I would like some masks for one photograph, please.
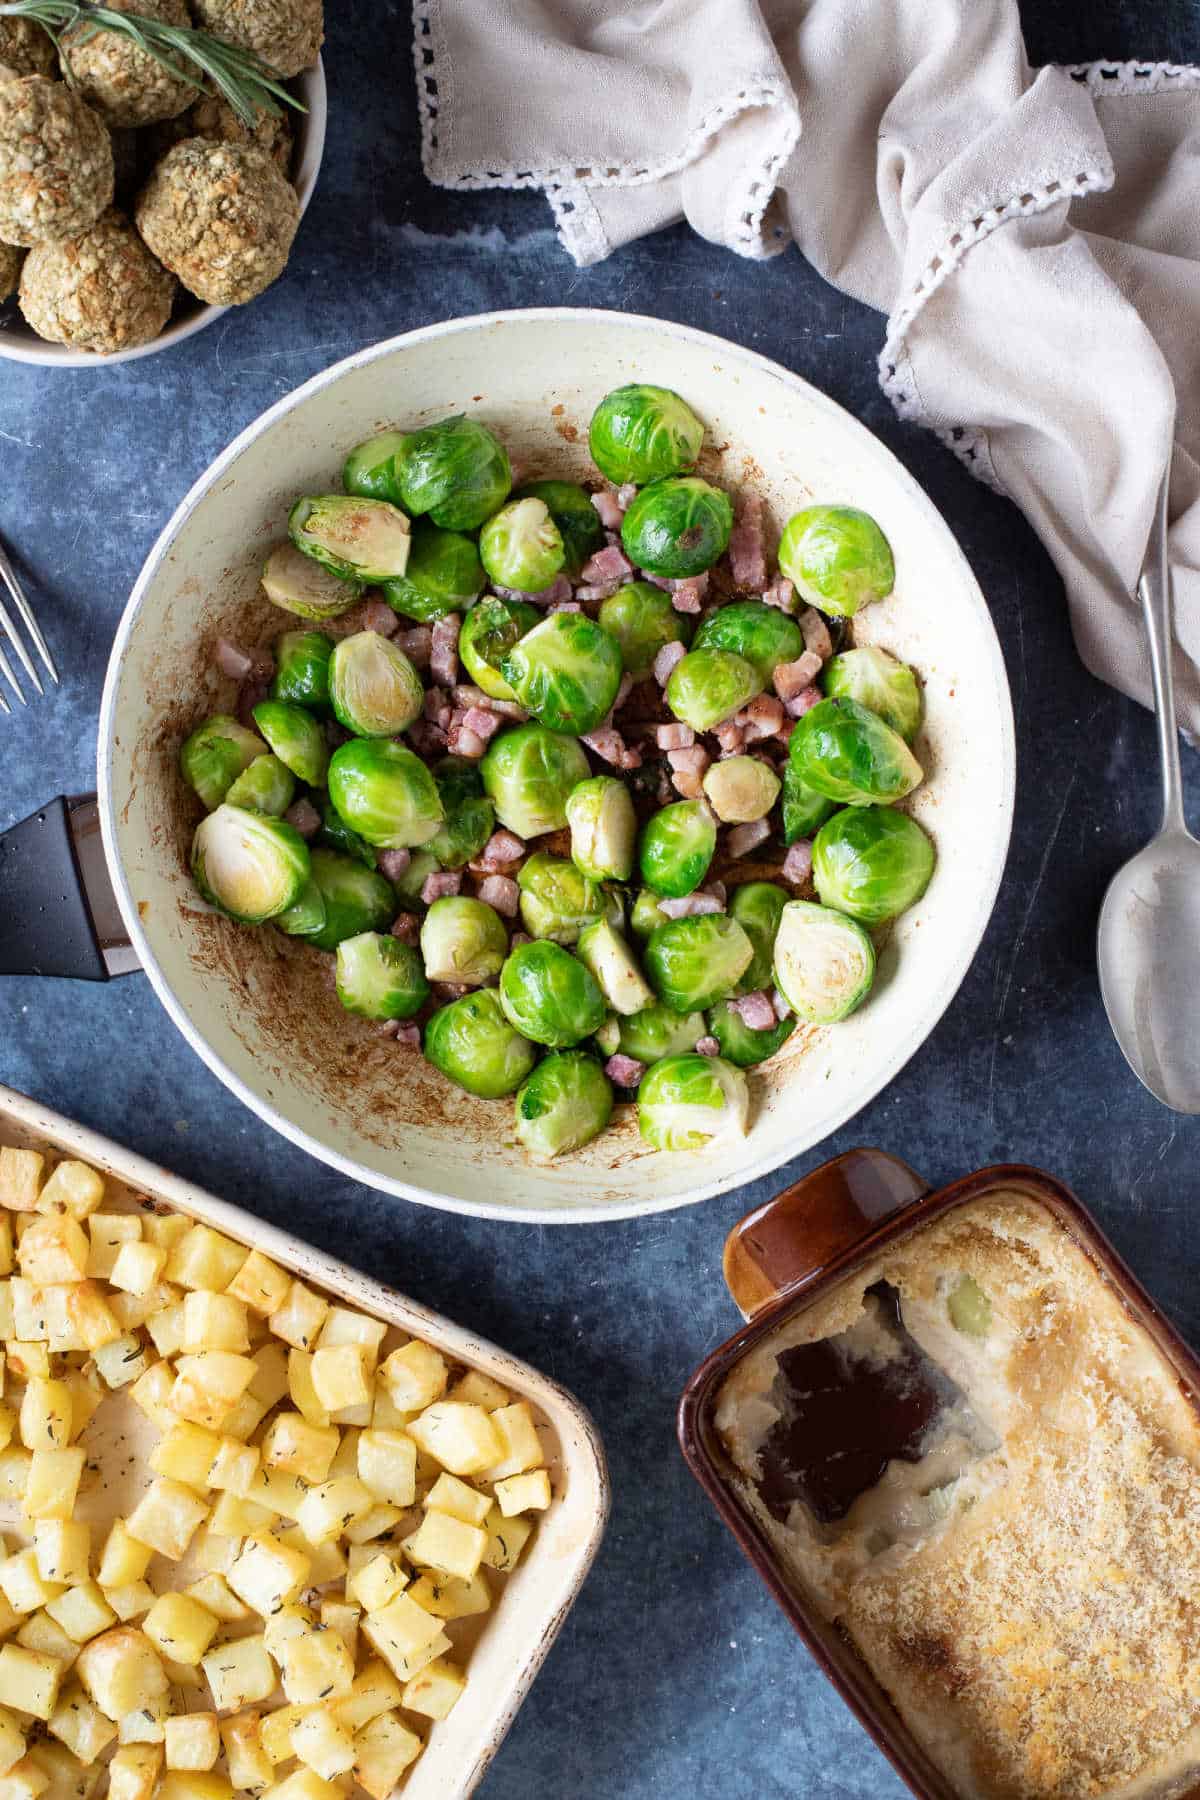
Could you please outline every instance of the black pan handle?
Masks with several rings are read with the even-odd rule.
[[[0,974],[31,974],[103,981],[134,970],[139,966],[125,930],[107,873],[95,795],[58,797],[0,835]]]

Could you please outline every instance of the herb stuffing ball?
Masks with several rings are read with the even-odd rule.
[[[104,355],[145,344],[157,337],[169,320],[177,282],[152,256],[126,218],[113,208],[81,236],[37,246],[26,258],[20,280],[19,304],[26,320],[41,338]]]
[[[193,138],[177,145],[156,167],[140,197],[136,214],[137,229],[157,258],[197,297],[212,305],[237,305],[253,300],[277,278],[285,266],[300,218],[297,196],[268,154],[254,147]]]
[[[75,236],[89,229],[113,201],[114,169],[111,141],[102,119],[64,84],[33,76],[0,84],[0,241],[21,246]]]
[[[253,128],[248,128],[225,101],[214,95],[206,95],[197,100],[184,120],[190,128],[187,135],[230,143],[254,146],[269,155],[286,179],[290,174],[293,152],[293,135],[290,121],[284,116],[260,112]]]
[[[18,17],[0,17],[0,72],[6,70],[17,77],[35,74],[49,75],[54,68],[56,59],[54,44],[46,31],[32,20]]]
[[[186,110],[195,98],[196,85],[171,74],[160,62],[122,33],[83,24],[66,33],[62,41],[64,65],[76,89],[110,126],[139,127],[174,117]],[[113,11],[136,12],[185,28],[192,23],[185,0],[105,0]]]
[[[254,51],[281,76],[291,77],[315,64],[323,39],[323,0],[194,0],[193,10],[197,24],[229,42]]]

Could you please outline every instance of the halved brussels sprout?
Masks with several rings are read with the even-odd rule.
[[[662,1059],[653,1065],[642,1078],[637,1097],[640,1135],[657,1150],[698,1150],[713,1140],[746,1135],[749,1112],[749,1091],[743,1071],[721,1058],[691,1053]]]
[[[992,1308],[989,1296],[969,1274],[963,1274],[950,1292],[947,1302],[948,1312],[953,1326],[965,1335],[977,1338],[986,1337],[991,1324]]]
[[[638,1012],[618,1019],[619,1037],[616,1047],[620,1052],[648,1065],[664,1058],[691,1052],[706,1033],[705,1015],[697,1010],[682,1015],[656,1001]]]
[[[598,624],[583,613],[553,612],[518,640],[502,660],[501,672],[519,702],[549,729],[577,736],[592,732],[606,716],[615,700],[622,673],[620,647]]]
[[[653,994],[642,974],[628,944],[607,918],[585,927],[580,934],[577,947],[577,956],[590,970],[609,1006],[619,1015],[634,1015],[653,1003]]]
[[[495,826],[495,810],[491,801],[484,795],[478,765],[465,759],[452,756],[443,759],[433,771],[445,812],[444,822],[434,837],[429,840],[429,849],[441,868],[451,871],[461,869],[481,852],[491,836]]]
[[[666,922],[653,932],[643,953],[647,976],[659,999],[679,1014],[705,1010],[735,991],[754,955],[753,943],[739,922],[725,914],[700,914]]]
[[[499,1098],[517,1089],[533,1068],[537,1058],[536,1048],[506,1019],[495,989],[481,989],[457,999],[433,1014],[424,1030],[424,1055],[441,1073],[471,1094],[486,1099]]]
[[[267,752],[268,747],[256,733],[244,727],[231,715],[218,714],[211,717],[189,735],[180,749],[180,768],[184,779],[210,812],[220,805],[234,781],[254,760]]]
[[[407,437],[398,465],[401,500],[409,514],[428,514],[435,524],[449,530],[470,531],[482,525],[504,502],[511,488],[511,470],[505,448],[489,429],[477,421],[460,414],[427,426]]]
[[[798,720],[790,738],[789,760],[804,783],[843,805],[890,804],[911,792],[923,779],[923,770],[902,738],[877,715],[852,700],[822,699]]]
[[[682,800],[666,806],[649,818],[642,829],[638,849],[639,869],[642,881],[657,894],[676,899],[690,894],[699,886],[708,871],[716,845],[716,825],[710,808],[704,800]]]
[[[738,990],[742,995],[766,988],[772,981],[774,943],[781,915],[790,897],[786,890],[773,882],[756,881],[744,884],[734,889],[729,899],[728,912],[744,929],[752,944],[754,955],[741,980]]]
[[[727,495],[695,475],[658,480],[640,491],[625,512],[620,533],[627,557],[638,567],[665,578],[687,578],[708,570],[726,550],[732,529],[732,506]]]
[[[498,586],[536,593],[551,585],[565,563],[565,550],[561,534],[544,500],[531,496],[507,503],[484,524],[479,537],[479,553],[483,566],[492,582]]]
[[[336,645],[330,664],[330,695],[334,714],[343,727],[362,738],[391,738],[411,725],[424,711],[424,689],[420,675],[403,651],[380,633],[367,630],[346,637]]]
[[[408,564],[403,575],[382,584],[381,593],[393,610],[420,623],[432,623],[449,614],[467,612],[483,590],[484,574],[475,543],[468,536],[441,528],[421,518],[413,526]]]
[[[705,428],[687,403],[673,390],[635,382],[612,391],[601,400],[592,417],[589,433],[589,449],[598,468],[613,484],[646,484],[691,468],[700,454]]]
[[[781,782],[774,770],[756,756],[736,755],[718,760],[706,771],[702,785],[709,805],[722,823],[750,823],[767,817],[780,793]]]
[[[600,1028],[607,1014],[599,986],[586,966],[558,943],[543,940],[517,946],[506,959],[500,974],[499,997],[505,1016],[525,1037],[552,1048],[571,1047]]]
[[[873,806],[840,810],[818,831],[813,847],[813,876],[821,901],[868,925],[876,925],[903,912],[925,893],[936,859],[932,841],[913,819],[888,807]]]
[[[593,1035],[593,1045],[607,1058],[617,1053],[620,1046],[620,1022],[617,1015],[609,1014],[601,1026]]]
[[[412,851],[408,866],[404,872],[391,882],[398,900],[408,911],[426,905],[421,895],[424,885],[429,876],[440,871],[440,865],[434,855],[426,850],[418,849]]]
[[[619,644],[624,669],[637,681],[649,676],[659,651],[669,642],[688,643],[691,632],[690,620],[674,608],[669,593],[645,581],[634,581],[624,585],[600,604],[599,625]]]
[[[753,665],[735,653],[720,649],[709,648],[689,651],[676,665],[669,677],[665,693],[668,706],[675,717],[698,731],[708,731],[731,717],[762,692],[763,685]]]
[[[566,820],[571,832],[571,858],[584,875],[594,880],[628,881],[632,868],[637,826],[633,803],[625,784],[614,777],[597,776],[581,782],[573,789],[566,803]]]
[[[289,543],[278,545],[269,555],[262,571],[261,582],[268,599],[279,608],[300,617],[317,621],[334,618],[346,612],[361,596],[364,584],[356,579],[340,579]]]
[[[719,1045],[721,1055],[740,1068],[755,1066],[773,1056],[794,1032],[796,1021],[790,1016],[768,1029],[755,1029],[747,1025],[732,1003],[726,999],[713,1007],[708,1014],[708,1029]]]
[[[846,1018],[865,998],[875,978],[875,953],[870,938],[857,922],[829,907],[792,899],[783,909],[774,946],[774,981],[798,1018],[823,1025]]]
[[[574,580],[584,563],[604,544],[604,529],[587,492],[576,483],[551,479],[527,482],[514,492],[513,499],[537,498],[544,502],[561,536],[564,550],[563,573]]]
[[[320,787],[325,785],[328,762],[327,744],[320,725],[302,706],[283,701],[267,700],[254,707],[252,715],[259,730],[280,762],[297,777],[310,786]]]
[[[342,820],[331,800],[326,795],[320,805],[322,823],[316,839],[318,844],[337,851],[358,861],[372,871],[377,867],[376,852]]]
[[[498,975],[508,952],[508,934],[500,917],[491,906],[476,898],[465,896],[447,896],[434,900],[420,928],[420,945],[426,973],[431,980],[481,987]]]
[[[317,948],[332,952],[344,939],[369,931],[386,931],[396,913],[396,902],[391,886],[383,876],[339,852],[318,847],[311,852],[311,871],[324,903],[324,922],[319,929],[305,933]]]
[[[777,608],[756,600],[743,600],[720,608],[702,623],[693,641],[693,649],[714,648],[735,652],[754,667],[764,687],[770,686],[777,665],[797,660],[805,649],[803,635],[796,621]]]
[[[294,799],[296,785],[293,775],[277,756],[268,754],[256,758],[232,783],[225,797],[229,804],[281,818]]]
[[[847,506],[823,504],[809,507],[792,516],[785,527],[778,550],[779,567],[805,599],[825,613],[840,617],[852,617],[861,607],[889,595],[894,587],[894,561],[889,543],[875,520],[863,510]]]
[[[348,1012],[375,1020],[406,1020],[418,1012],[429,996],[429,986],[417,949],[385,934],[369,931],[342,940],[337,947],[335,980],[338,999]]]
[[[326,922],[326,909],[321,889],[311,874],[295,903],[273,919],[272,923],[287,935],[310,938],[322,930]]]
[[[657,927],[667,921],[667,915],[661,911],[661,897],[647,888],[641,888],[636,897],[630,916],[630,928],[634,935],[643,939],[648,938]]]
[[[500,823],[526,841],[566,825],[566,803],[573,788],[590,775],[586,753],[574,738],[547,730],[542,724],[532,723],[499,733],[491,742],[480,766],[484,787],[494,804]]]
[[[790,759],[784,766],[782,792],[783,837],[786,845],[790,846],[802,838],[811,838],[817,830],[833,813],[836,803],[812,787],[801,777],[795,764]]]
[[[194,836],[191,854],[191,872],[202,895],[230,917],[244,924],[259,924],[275,917],[297,903],[310,874],[310,853],[303,839],[286,822],[224,802],[202,820]]]
[[[875,713],[910,743],[918,731],[922,715],[921,691],[913,670],[884,650],[874,646],[863,646],[843,652],[830,660],[823,671],[822,686],[827,697],[852,699]]]
[[[411,749],[387,739],[356,739],[339,747],[330,758],[328,778],[330,797],[342,820],[365,841],[376,848],[418,847],[429,842],[443,822],[444,812],[436,784],[428,768]]]
[[[472,680],[490,697],[511,701],[515,699],[512,689],[500,673],[501,663],[520,637],[537,625],[543,615],[531,604],[488,596],[474,606],[463,621],[458,642],[458,654]]]
[[[517,1094],[515,1105],[515,1130],[523,1146],[536,1160],[548,1160],[585,1146],[605,1129],[612,1114],[613,1098],[611,1083],[597,1061],[585,1052],[570,1050],[550,1054],[537,1066]]]
[[[340,580],[371,584],[392,580],[405,572],[410,550],[410,525],[407,516],[390,502],[344,495],[304,496],[293,505],[288,523],[293,546]]]
[[[393,430],[378,434],[356,446],[349,454],[343,466],[343,485],[347,494],[399,503],[400,499],[397,466],[407,440],[405,434]]]
[[[298,630],[281,634],[275,645],[276,671],[270,687],[270,698],[275,701],[302,706],[323,713],[329,711],[329,663],[334,646],[331,638],[319,631]]]
[[[562,944],[574,945],[585,925],[609,915],[609,903],[602,885],[588,878],[570,861],[547,852],[538,852],[526,860],[517,876],[522,924],[534,938],[551,939]]]

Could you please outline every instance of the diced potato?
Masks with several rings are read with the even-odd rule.
[[[6,1212],[0,1212],[0,1275],[11,1276],[14,1266],[14,1241],[11,1216]]]
[[[236,1276],[248,1256],[246,1249],[210,1227],[197,1223],[179,1238],[173,1248],[167,1267],[167,1278],[188,1289],[202,1289],[217,1293],[223,1293]]]
[[[278,1607],[265,1622],[263,1633],[264,1642],[269,1653],[277,1664],[282,1663],[284,1645],[292,1639],[313,1631],[317,1625],[316,1615],[310,1607],[297,1603],[290,1603]]]
[[[46,1603],[45,1611],[75,1643],[80,1644],[94,1638],[116,1622],[116,1615],[105,1599],[101,1590],[94,1582],[87,1581],[70,1587],[62,1594]]]
[[[268,1617],[280,1607],[295,1599],[308,1581],[311,1565],[309,1557],[294,1549],[282,1545],[264,1532],[246,1537],[239,1554],[228,1575],[229,1586],[240,1599],[264,1617]]]
[[[256,1794],[273,1781],[273,1765],[262,1745],[259,1712],[251,1711],[220,1722],[220,1735],[225,1750],[229,1779],[235,1790],[251,1790]]]
[[[184,1313],[182,1300],[155,1313],[145,1323],[160,1356],[166,1358],[176,1355],[182,1346],[184,1326]]]
[[[393,1559],[382,1552],[376,1554],[347,1581],[347,1592],[368,1612],[378,1611],[406,1586],[406,1576]]]
[[[123,1520],[118,1518],[112,1525],[101,1554],[98,1578],[101,1587],[121,1587],[141,1580],[145,1575],[152,1552],[149,1546],[132,1536]]]
[[[361,1432],[351,1426],[340,1431],[340,1440],[337,1451],[330,1466],[329,1477],[347,1475],[358,1476],[357,1447]]]
[[[229,1412],[245,1391],[255,1372],[255,1366],[249,1358],[232,1352],[216,1350],[178,1356],[176,1363],[176,1382],[171,1394],[170,1405],[177,1415],[190,1421],[216,1429],[221,1428]]]
[[[435,1568],[443,1573],[468,1581],[477,1571],[488,1543],[488,1533],[478,1526],[468,1524],[453,1515],[431,1509],[426,1511],[419,1528],[404,1541],[405,1555],[419,1566]]]
[[[162,1750],[156,1745],[144,1744],[122,1746],[114,1755],[109,1765],[109,1800],[151,1800],[162,1764]],[[189,1800],[197,1800],[197,1797],[189,1796]]]
[[[262,1636],[254,1635],[217,1645],[204,1656],[201,1663],[218,1712],[232,1711],[267,1700],[275,1689],[277,1677]]]
[[[334,1713],[324,1708],[317,1708],[304,1716],[293,1729],[291,1739],[294,1754],[311,1769],[330,1782],[353,1767],[356,1755],[351,1735],[345,1731]]]
[[[126,1584],[102,1589],[106,1601],[118,1619],[126,1623],[145,1614],[154,1603],[156,1596],[145,1579]]]
[[[339,1785],[327,1781],[311,1769],[303,1767],[271,1787],[261,1796],[261,1800],[344,1800],[344,1789]]]
[[[161,1276],[167,1260],[166,1248],[143,1241],[130,1241],[121,1246],[108,1279],[112,1285],[131,1295],[142,1297],[153,1289]]]
[[[445,1390],[448,1378],[448,1368],[444,1358],[435,1350],[418,1340],[414,1339],[389,1355],[381,1366],[379,1373],[395,1405],[412,1412],[421,1410],[438,1400]]]
[[[437,1658],[404,1686],[402,1701],[405,1708],[436,1720],[445,1719],[453,1709],[466,1685],[466,1676],[460,1668],[442,1658]]]
[[[157,1790],[156,1800],[233,1800],[233,1790],[228,1779],[218,1773],[181,1773],[172,1771],[163,1776]]]
[[[93,1763],[118,1734],[114,1725],[93,1703],[77,1683],[63,1690],[48,1723],[48,1730],[84,1763]]]
[[[12,1447],[0,1451],[0,1498],[18,1500],[22,1498],[28,1485],[33,1455],[22,1447]]]
[[[6,1360],[8,1373],[20,1379],[27,1379],[33,1377],[50,1378],[49,1350],[45,1341],[25,1340],[8,1337],[5,1343]]]
[[[185,1554],[195,1532],[207,1515],[208,1507],[191,1489],[173,1480],[159,1477],[153,1481],[127,1521],[129,1534],[172,1560],[178,1560]]]
[[[322,1586],[343,1578],[347,1570],[347,1560],[336,1540],[330,1540],[320,1545],[313,1545],[304,1535],[296,1524],[275,1532],[277,1541],[310,1557],[311,1565],[308,1581],[311,1586]]]
[[[108,1717],[116,1721],[138,1708],[149,1708],[167,1692],[167,1678],[153,1644],[139,1629],[121,1624],[93,1639],[79,1652],[76,1667],[80,1681],[90,1697]]]
[[[41,1212],[65,1212],[77,1220],[85,1219],[100,1206],[104,1193],[104,1181],[100,1173],[85,1163],[69,1159],[61,1162],[56,1166],[38,1196],[37,1209]]]
[[[45,1791],[43,1800],[90,1800],[90,1796],[97,1790],[104,1772],[103,1765],[85,1765],[61,1744],[48,1738],[44,1738],[30,1746],[28,1754],[29,1760],[35,1763],[49,1779],[51,1785]]]
[[[105,1214],[97,1211],[92,1213],[87,1222],[87,1230],[90,1247],[86,1273],[95,1280],[107,1280],[111,1273],[123,1243],[141,1240],[141,1222],[136,1215],[124,1213]]]
[[[220,1426],[223,1434],[245,1442],[249,1440],[269,1409],[251,1393],[248,1389],[224,1416]]]
[[[179,1421],[169,1402],[175,1386],[175,1374],[170,1361],[161,1360],[151,1364],[130,1389],[130,1397],[161,1431],[170,1432]]]
[[[282,1645],[282,1683],[288,1702],[301,1705],[314,1705],[331,1698],[335,1699],[349,1693],[354,1677],[354,1661],[338,1632],[312,1630],[288,1640]]]
[[[262,1253],[254,1249],[249,1254],[226,1291],[263,1316],[274,1313],[284,1303],[292,1278]]]
[[[41,1573],[35,1548],[29,1547],[7,1557],[0,1565],[0,1587],[9,1603],[18,1614],[32,1613],[63,1592],[67,1584],[45,1579]]]
[[[244,1353],[249,1349],[246,1306],[240,1299],[228,1294],[216,1294],[200,1289],[188,1293],[183,1303],[183,1350],[190,1353],[217,1350]]]
[[[336,1631],[344,1640],[352,1662],[356,1658],[361,1609],[358,1605],[334,1599],[324,1599],[320,1606],[320,1619],[322,1627]]]
[[[262,1719],[260,1734],[264,1750],[274,1766],[292,1759],[291,1733],[304,1715],[305,1708],[285,1703],[268,1713]]]
[[[318,1545],[336,1537],[356,1520],[365,1516],[372,1509],[373,1497],[358,1477],[342,1476],[310,1488],[304,1496],[296,1516],[300,1528],[309,1541]]]
[[[551,1491],[548,1471],[544,1467],[536,1470],[497,1481],[495,1485],[495,1495],[502,1514],[506,1518],[531,1511],[544,1511],[550,1506]]]
[[[256,1371],[247,1391],[267,1409],[273,1406],[288,1393],[288,1363],[289,1353],[279,1342],[269,1340],[254,1351],[251,1360],[255,1363]]]
[[[34,1220],[22,1236],[18,1248],[18,1260],[24,1277],[37,1284],[72,1283],[83,1279],[88,1272],[90,1246],[88,1236],[81,1225],[67,1213],[42,1216]]]
[[[171,1251],[179,1240],[191,1229],[191,1220],[180,1214],[169,1212],[161,1214],[149,1213],[143,1215],[143,1234],[146,1239]]]
[[[36,1207],[41,1189],[45,1158],[40,1153],[15,1147],[0,1148],[0,1204],[15,1212],[32,1212]]]
[[[505,1518],[499,1508],[495,1506],[485,1522],[488,1541],[483,1557],[484,1564],[499,1572],[508,1572],[515,1567],[526,1542],[533,1532],[533,1523],[524,1517]]]
[[[73,1514],[85,1460],[85,1451],[77,1445],[62,1449],[39,1449],[32,1452],[23,1499],[23,1510],[30,1519],[70,1519]]]
[[[106,1385],[111,1389],[118,1389],[138,1380],[151,1365],[151,1358],[146,1347],[135,1334],[130,1333],[108,1341],[93,1351],[95,1365]]]
[[[27,1755],[12,1765],[2,1783],[3,1800],[37,1800],[38,1795],[43,1795],[50,1786],[50,1776],[39,1764],[32,1755]]]
[[[417,1413],[402,1408],[396,1405],[383,1382],[377,1378],[373,1395],[370,1424],[373,1428],[383,1430],[406,1430],[408,1424]]]
[[[220,1753],[221,1745],[216,1714],[212,1712],[193,1712],[168,1719],[164,1727],[165,1764],[168,1770],[187,1771],[206,1771],[212,1768]]]
[[[48,1722],[55,1708],[63,1672],[63,1661],[50,1655],[29,1650],[11,1643],[5,1643],[0,1648],[0,1705],[31,1714],[36,1718]]]
[[[284,1303],[270,1315],[268,1323],[273,1333],[297,1349],[310,1350],[315,1344],[329,1308],[328,1303],[301,1282],[294,1280],[290,1283]]]
[[[451,1474],[443,1472],[421,1502],[425,1508],[441,1511],[472,1525],[481,1525],[492,1505],[490,1497]]]
[[[198,1533],[190,1548],[189,1555],[192,1566],[201,1573],[218,1572],[226,1576],[236,1557],[241,1531],[235,1536],[219,1535],[209,1523]],[[221,1495],[217,1508],[224,1500],[233,1500],[232,1496]],[[263,1509],[254,1508],[255,1515]],[[241,1502],[234,1500],[234,1504],[240,1506]]]
[[[501,1414],[487,1414],[482,1408],[469,1404],[442,1401],[432,1404],[409,1426],[409,1433],[418,1445],[452,1473],[462,1476],[482,1471],[499,1462],[506,1444],[494,1422]]]
[[[220,1537],[241,1538],[269,1526],[277,1514],[264,1506],[229,1492],[221,1492],[214,1506],[209,1521],[209,1531]]]
[[[0,1280],[0,1337],[11,1338],[15,1336],[14,1306],[11,1279]]]
[[[376,1502],[363,1514],[346,1525],[344,1529],[344,1535],[348,1543],[354,1545],[367,1543],[376,1538],[391,1534],[403,1517],[402,1509]]]
[[[404,1432],[369,1429],[360,1434],[357,1445],[358,1476],[376,1501],[406,1508],[415,1502],[417,1443]]]
[[[302,1416],[312,1425],[319,1428],[327,1428],[330,1423],[329,1411],[321,1404],[314,1385],[312,1372],[313,1356],[308,1352],[292,1348],[288,1353],[288,1390],[295,1406]]]
[[[330,1307],[321,1330],[318,1347],[360,1346],[364,1351],[368,1366],[373,1369],[383,1340],[387,1331],[386,1324],[359,1311],[334,1304]]]
[[[173,1709],[169,1695],[165,1694],[156,1697],[143,1706],[133,1709],[118,1721],[118,1741],[122,1744],[145,1744],[162,1745],[165,1739],[165,1723]],[[172,1668],[179,1668],[184,1665],[171,1664]]]
[[[34,1551],[37,1570],[44,1582],[65,1585],[74,1584],[88,1580],[90,1552],[90,1528],[87,1523],[75,1521],[43,1520],[34,1525]]]
[[[93,1369],[82,1369],[70,1368],[65,1371],[61,1378],[71,1394],[71,1409],[72,1413],[71,1430],[73,1441],[78,1439],[103,1401],[104,1395],[103,1385]]]
[[[222,1622],[238,1622],[249,1617],[249,1610],[233,1592],[224,1576],[217,1571],[210,1571],[202,1576],[184,1591],[187,1596],[197,1601]]]
[[[489,1416],[503,1443],[502,1455],[486,1470],[486,1478],[493,1483],[537,1467],[545,1462],[545,1454],[538,1437],[530,1407],[527,1402],[517,1402],[492,1412]]]
[[[13,1714],[0,1708],[0,1775],[6,1774],[25,1753],[25,1738],[19,1723]]]
[[[207,1485],[207,1477],[221,1444],[219,1436],[203,1427],[185,1422],[174,1424],[154,1448],[149,1458],[150,1467],[158,1474],[202,1491]]]
[[[374,1659],[367,1663],[356,1677],[349,1695],[329,1705],[345,1730],[354,1736],[372,1719],[400,1704],[402,1690],[401,1685],[383,1661]]]
[[[11,1441],[18,1424],[17,1414],[9,1406],[0,1406],[0,1447],[6,1447]],[[0,1361],[4,1360],[0,1356]]]
[[[409,1662],[442,1636],[442,1621],[428,1613],[407,1594],[403,1592],[393,1597],[383,1608],[364,1617],[362,1633],[401,1680],[407,1680],[416,1669],[408,1666]]]
[[[431,1572],[418,1577],[409,1590],[412,1598],[425,1609],[441,1619],[448,1620],[476,1615],[489,1611],[492,1605],[491,1594],[481,1572],[466,1582],[437,1572]]]
[[[54,1658],[62,1665],[64,1675],[77,1658],[79,1647],[45,1611],[37,1611],[26,1618],[16,1633],[16,1641],[22,1648],[41,1655]]]
[[[12,1310],[12,1335],[23,1342],[46,1342],[48,1335],[43,1297],[37,1284],[23,1276],[13,1276],[5,1285]]]
[[[161,1654],[177,1662],[189,1665],[198,1665],[216,1635],[220,1622],[217,1616],[199,1601],[184,1593],[173,1592],[160,1595],[144,1619],[142,1629]]]
[[[261,1453],[258,1447],[242,1443],[231,1436],[221,1438],[207,1477],[208,1486],[218,1490],[231,1492],[243,1497],[247,1494],[260,1465]]]
[[[419,1755],[423,1747],[423,1740],[405,1725],[395,1712],[386,1712],[373,1719],[354,1739],[354,1776],[373,1800],[386,1800],[402,1774]]]
[[[310,1424],[299,1412],[281,1412],[276,1415],[264,1434],[261,1446],[263,1464],[285,1470],[316,1484],[325,1481],[339,1444],[339,1433],[334,1426],[321,1427]]]
[[[451,1400],[480,1405],[489,1413],[507,1405],[511,1399],[510,1393],[500,1384],[482,1372],[475,1370],[468,1370],[452,1385],[446,1397]]]
[[[71,1392],[62,1381],[36,1378],[28,1382],[20,1406],[19,1423],[22,1442],[31,1450],[64,1448],[69,1444],[71,1433]]]
[[[331,1413],[340,1414],[350,1409],[369,1408],[371,1392],[365,1348],[359,1344],[320,1346],[313,1355],[312,1380],[318,1399]],[[369,1409],[363,1422],[369,1422]]]

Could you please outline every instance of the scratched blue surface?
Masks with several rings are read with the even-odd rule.
[[[1156,815],[1155,753],[1150,718],[1090,679],[1074,658],[1057,579],[1024,523],[930,440],[896,420],[874,384],[882,322],[812,277],[797,255],[750,267],[676,230],[580,273],[559,253],[543,204],[529,196],[444,197],[421,179],[402,18],[390,18],[394,66],[380,70],[377,10],[348,0],[330,10],[331,144],[319,190],[285,281],[173,354],[107,372],[53,375],[0,362],[0,532],[21,556],[68,679],[59,695],[0,727],[0,827],[52,795],[92,786],[96,711],[111,634],[131,582],[165,515],[229,438],[283,393],[356,347],[435,318],[491,308],[567,301],[668,315],[751,344],[807,376],[864,419],[913,470],[952,523],[991,603],[1011,674],[1020,750],[1016,830],[1000,903],[973,969],[938,1030],[888,1091],[826,1148],[871,1142],[899,1152],[938,1183],[994,1159],[1034,1160],[1073,1182],[1172,1316],[1198,1340],[1196,1168],[1200,1129],[1161,1110],[1130,1077],[1105,1026],[1094,979],[1092,932],[1107,874],[1150,834]],[[586,1399],[607,1438],[617,1500],[596,1570],[483,1788],[489,1800],[551,1794],[888,1800],[902,1786],[811,1665],[691,1483],[674,1447],[673,1406],[688,1372],[736,1323],[718,1275],[723,1234],[775,1181],[659,1220],[572,1232],[478,1224],[404,1206],[340,1179],[269,1134],[226,1093],[178,1038],[141,976],[103,987],[8,980],[0,990],[0,1077],[388,1278],[544,1367]],[[1200,55],[1200,14],[1193,0],[1077,7],[1062,0],[1027,9],[1033,59],[1142,55],[1186,61]],[[818,1160],[811,1156],[778,1176],[778,1186]]]

